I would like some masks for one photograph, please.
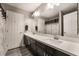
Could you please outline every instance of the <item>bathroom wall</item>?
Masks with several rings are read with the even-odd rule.
[[[57,35],[59,35],[60,31],[59,33],[59,23],[54,23],[50,25],[52,25],[51,29],[52,27],[52,34]]]
[[[28,31],[33,32],[35,32],[36,20],[33,19],[29,17],[26,17],[25,20],[25,25],[28,25]]]
[[[59,35],[59,23],[50,23],[52,24],[48,24],[44,27],[46,27],[46,34],[48,34]]]
[[[5,46],[7,45],[4,44],[5,42],[4,43],[5,39],[5,19],[3,19],[1,12],[0,10],[0,56],[5,55],[6,51]]]
[[[53,19],[47,19],[49,20],[45,21],[45,30],[46,28],[45,32],[46,34],[59,35],[60,33],[59,21],[58,17]]]
[[[41,18],[36,19],[39,21],[37,21],[38,31],[40,33],[45,33],[45,20]]]
[[[7,44],[8,42],[12,42],[12,40],[8,41],[5,36],[6,36],[7,33],[7,31],[6,31],[6,26],[5,25],[8,22],[7,20],[5,21],[4,26],[2,27],[2,24],[4,21],[3,20],[2,21],[0,16],[0,40],[1,40],[0,42],[2,43],[0,44],[0,55],[5,55],[8,49],[8,45]],[[25,15],[25,16],[28,16],[29,13],[23,10],[20,10],[21,9],[15,8],[16,7],[10,6],[6,4],[2,4],[2,6],[4,8],[5,11],[10,10],[10,11],[13,11],[13,12],[18,13]],[[24,46],[24,44],[22,43],[20,44],[20,46]],[[15,18],[19,18],[17,16]],[[12,25],[9,23],[9,25]],[[1,36],[4,35],[4,37]],[[8,37],[11,37],[11,36],[8,36]],[[9,17],[7,17],[8,19]],[[22,20],[24,20],[23,18]],[[4,29],[3,27],[5,27]],[[15,27],[18,28],[18,27]],[[16,32],[18,32],[16,31]],[[3,33],[3,32],[5,32]],[[22,41],[23,42],[23,40]],[[16,43],[16,44],[18,44]],[[7,13],[7,12],[6,12]],[[10,14],[11,15],[11,14]],[[20,18],[20,17],[19,17]],[[11,20],[12,20],[12,19]],[[12,22],[13,23],[13,22]],[[15,22],[16,23],[16,22]],[[24,23],[24,22],[23,23]],[[18,25],[18,24],[17,24]],[[21,24],[20,24],[21,25]],[[20,27],[21,28],[21,27]],[[19,30],[19,29],[18,29]],[[12,32],[13,33],[13,32]],[[23,33],[22,33],[23,34]],[[14,43],[15,44],[15,43]],[[11,46],[12,46],[12,45]],[[15,48],[16,48],[16,47]]]
[[[41,18],[33,18],[35,19],[28,17],[26,17],[25,20],[25,25],[28,25],[29,29],[28,27],[28,31],[32,32],[36,32],[36,29],[35,31],[35,26],[39,27],[38,28],[38,31],[37,32],[40,33],[45,33],[45,20]]]

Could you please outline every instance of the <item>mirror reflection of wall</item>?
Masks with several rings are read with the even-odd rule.
[[[45,22],[46,30],[46,34],[59,35],[59,19],[57,18],[55,19],[53,19]]]

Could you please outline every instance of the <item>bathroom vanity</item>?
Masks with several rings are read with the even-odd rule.
[[[72,42],[63,40],[59,38],[56,38],[52,35],[46,35],[42,34],[44,35],[40,34],[34,34],[28,33],[24,33],[24,42],[26,46],[27,47],[32,51],[34,55],[43,56],[72,56],[79,55],[79,43]]]

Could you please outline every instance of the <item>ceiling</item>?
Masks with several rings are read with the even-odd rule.
[[[24,10],[28,12],[32,12],[38,8],[41,4],[42,3],[9,3],[7,4],[18,8]]]
[[[52,18],[58,15],[59,11],[62,11],[63,13],[66,13],[72,11],[77,8],[77,3],[60,3],[60,5],[58,6],[55,5],[53,9],[46,9],[46,3],[8,3],[8,5],[10,5],[27,11],[26,11],[31,13],[31,12],[34,12],[36,9],[41,11],[40,14],[40,16],[45,18],[51,18],[52,17]],[[42,11],[41,10],[42,10]]]
[[[41,16],[47,18],[49,18],[54,17],[58,15],[59,11],[62,11],[64,14],[69,12],[72,11],[77,10],[77,3],[62,3],[58,6],[54,6],[54,8],[52,9],[45,9],[45,10],[41,12]]]

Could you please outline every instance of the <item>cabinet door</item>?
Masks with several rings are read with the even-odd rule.
[[[77,11],[64,15],[64,35],[67,36],[72,36],[77,35]]]
[[[23,38],[25,46],[28,47],[29,46],[28,42],[28,38],[25,34],[23,37]]]
[[[24,15],[22,14],[11,11],[7,10],[6,15],[7,13],[6,26],[6,39],[7,43],[6,41],[7,45],[7,48],[10,49],[15,48],[20,46],[22,42],[24,29]]]
[[[39,56],[43,56],[47,55],[46,52],[46,45],[45,45],[40,42],[36,42],[36,45],[37,53]]]
[[[31,45],[30,46],[32,52],[36,57],[37,54],[36,49],[37,51],[36,46],[36,41],[32,38],[30,38]]]
[[[56,50],[48,46],[46,47],[46,51],[48,55],[49,56],[53,56],[55,51]]]

